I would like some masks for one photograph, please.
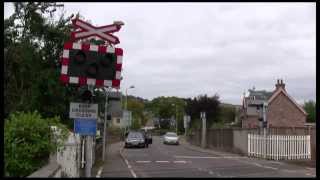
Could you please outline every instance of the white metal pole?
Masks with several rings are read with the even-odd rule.
[[[126,99],[125,106],[125,110],[127,110],[127,93],[128,87],[126,90]]]
[[[85,139],[86,139],[86,147],[85,154],[86,158],[85,156],[86,161],[85,168],[85,176],[87,177],[91,177],[92,162],[93,150],[93,137],[87,135]],[[88,86],[88,90],[90,90],[93,94],[93,86]]]
[[[105,104],[105,108],[104,123],[103,138],[103,145],[102,158],[103,162],[105,161],[106,147],[106,128],[107,118],[107,114],[108,98],[108,89],[106,90],[104,89],[106,100]]]
[[[177,105],[175,105],[175,109],[176,119],[175,117],[176,123],[176,133],[178,136],[178,128],[177,115]]]
[[[86,166],[85,171],[86,177],[91,177],[92,161],[92,148],[93,150],[92,143],[93,140],[92,136],[86,136]]]
[[[201,141],[202,148],[205,148],[206,146],[206,117],[205,112],[203,112],[201,113],[202,123],[202,143]]]
[[[85,161],[84,159],[85,157],[84,156],[85,148],[84,150],[85,146],[85,139],[82,135],[81,140],[82,151],[81,156],[81,168],[84,168]]]
[[[266,112],[267,104],[265,103],[263,103],[263,125],[264,135],[264,139],[266,139],[267,133],[267,125]],[[264,145],[264,149],[268,148],[267,147],[265,142]],[[266,158],[266,154],[264,152],[264,158]]]

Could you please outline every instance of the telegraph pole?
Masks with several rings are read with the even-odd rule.
[[[86,146],[85,155],[86,159],[85,170],[85,177],[91,177],[91,171],[93,163],[93,136],[87,135],[85,136],[86,142]],[[92,93],[93,91],[93,86],[88,86],[88,90]]]
[[[201,112],[200,115],[200,116],[202,120],[202,133],[201,144],[202,148],[205,148],[206,146],[206,114],[205,112]]]
[[[263,110],[262,108],[263,112],[263,128],[264,138],[265,142],[266,142],[267,134],[267,124],[266,113],[267,103],[265,102],[263,102]],[[267,147],[266,143],[265,144],[264,142],[265,150],[265,152]],[[266,157],[266,153],[264,153],[264,157]]]
[[[102,158],[103,162],[105,161],[106,147],[106,130],[107,118],[107,114],[108,100],[108,96],[109,90],[108,88],[104,88],[105,96],[106,100],[105,105],[104,122],[103,137],[103,145]]]

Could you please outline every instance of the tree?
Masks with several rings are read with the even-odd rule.
[[[64,17],[63,13],[57,21],[53,19],[56,10],[64,5],[63,4],[44,2],[14,2],[15,11],[9,18],[4,20],[4,50],[5,54],[4,63],[4,101],[5,105],[4,114],[6,118],[11,113],[17,111],[32,111],[37,110],[46,117],[51,117],[58,115],[66,122],[72,125],[68,117],[69,102],[74,98],[76,88],[71,86],[67,87],[62,86],[59,81],[60,71],[60,65],[59,58],[63,49],[63,43],[69,39],[71,25],[70,21],[71,17]]]
[[[303,108],[304,106],[305,111],[308,113],[307,118],[307,122],[316,122],[316,102],[312,101],[314,100],[310,100],[306,102],[305,101]]]
[[[230,123],[234,121],[235,119],[236,114],[236,110],[234,106],[225,104],[220,104],[220,116],[219,121],[223,123]]]
[[[185,100],[187,104],[185,109],[187,114],[191,116],[191,126],[195,126],[199,127],[199,122],[201,125],[200,118],[200,112],[206,112],[207,126],[209,128],[212,124],[220,121],[219,117],[220,115],[220,104],[219,97],[216,93],[214,96],[210,97],[206,95],[199,95],[198,97],[192,98],[194,99],[189,98]]]
[[[143,114],[144,108],[144,103],[143,103],[135,98],[130,97],[130,98],[127,99],[127,109],[132,112],[132,128],[137,129],[139,129],[144,121],[144,112]]]
[[[178,129],[179,133],[184,131],[183,122],[183,118],[185,105],[185,101],[181,98],[175,97],[165,97],[161,96],[161,97],[154,98],[152,101],[146,104],[146,109],[150,111],[157,117],[162,120],[160,122],[160,127],[162,128],[166,128],[170,124],[166,121],[172,117],[177,120],[178,125]]]

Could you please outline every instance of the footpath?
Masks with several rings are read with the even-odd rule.
[[[97,178],[101,177],[133,177],[128,168],[127,165],[124,160],[121,156],[120,151],[123,145],[123,142],[115,142],[107,145],[106,161],[103,163],[101,159],[99,159],[99,162],[97,162],[92,172],[93,172],[92,176]]]

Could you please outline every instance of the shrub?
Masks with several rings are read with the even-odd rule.
[[[5,176],[14,176],[23,177],[27,176],[47,163],[49,156],[51,152],[55,151],[58,145],[52,141],[52,134],[50,129],[50,125],[54,125],[59,127],[63,129],[63,130],[59,137],[65,140],[66,136],[66,132],[64,126],[59,123],[59,119],[58,117],[47,119],[42,118],[40,114],[36,111],[31,113],[29,111],[28,113],[18,112],[10,114],[9,118],[5,120],[4,136],[5,164]]]

